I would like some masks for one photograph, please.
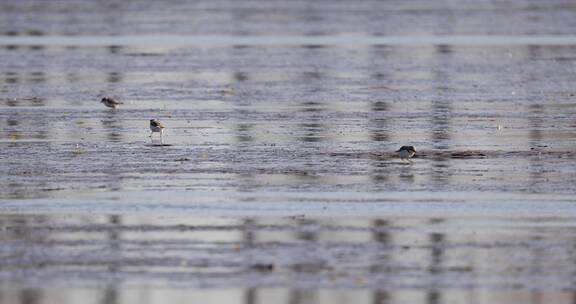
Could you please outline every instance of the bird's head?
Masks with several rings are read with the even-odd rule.
[[[396,152],[406,151],[409,152],[416,153],[416,151],[414,147],[415,146],[403,146],[398,150]]]

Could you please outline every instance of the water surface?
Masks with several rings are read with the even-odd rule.
[[[338,1],[219,1],[182,3],[178,1],[105,3],[25,0],[0,3],[0,302],[74,303],[80,298],[99,303],[182,301],[248,303],[276,301],[294,303],[445,303],[574,302],[575,279],[574,250],[576,163],[576,113],[574,85],[576,9],[567,1],[468,2]],[[409,143],[419,152],[409,165],[397,159],[393,151]],[[155,117],[168,127],[162,139],[149,137],[148,121]],[[98,100],[109,95],[125,102],[119,110],[106,109]]]

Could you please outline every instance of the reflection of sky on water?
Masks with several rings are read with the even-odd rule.
[[[537,71],[527,79],[514,79],[498,70],[482,71],[484,62],[463,71],[458,67],[468,61],[458,49],[447,52],[448,46],[441,46],[427,54],[424,47],[413,55],[428,57],[430,71],[423,67],[412,67],[402,56],[403,49],[381,53],[376,49],[372,52],[355,53],[347,66],[327,67],[324,57],[332,57],[332,61],[346,54],[346,50],[335,48],[312,49],[301,53],[301,57],[285,58],[291,62],[318,62],[322,65],[301,73],[288,66],[265,71],[255,70],[254,65],[242,64],[237,72],[233,67],[238,66],[237,55],[244,61],[256,61],[262,49],[248,48],[255,58],[243,53],[229,56],[230,73],[207,67],[188,71],[146,71],[141,68],[120,73],[117,68],[106,70],[118,64],[107,64],[87,70],[75,69],[68,71],[52,65],[45,70],[23,71],[20,67],[8,68],[4,73],[4,82],[7,92],[15,92],[13,88],[18,88],[18,95],[9,94],[0,101],[4,106],[15,107],[43,106],[69,110],[73,116],[77,110],[102,109],[95,97],[105,94],[119,95],[127,101],[126,110],[140,111],[130,115],[136,119],[146,115],[143,110],[160,110],[171,116],[175,111],[186,110],[192,113],[181,113],[195,119],[211,115],[199,115],[196,111],[204,111],[209,114],[228,111],[236,105],[256,113],[294,113],[299,107],[298,103],[320,103],[324,105],[317,109],[333,123],[324,125],[325,130],[339,133],[333,140],[360,138],[371,135],[356,133],[352,120],[347,129],[342,130],[348,119],[377,120],[396,121],[387,128],[394,128],[387,137],[389,141],[397,142],[403,140],[438,148],[470,145],[468,138],[475,138],[474,145],[484,147],[514,144],[528,149],[530,135],[518,131],[531,125],[525,119],[533,105],[547,108],[536,119],[543,120],[539,132],[545,132],[547,137],[564,136],[562,126],[568,127],[571,119],[557,116],[566,112],[568,94],[543,84],[538,88],[522,86],[512,90],[516,82],[542,83]],[[514,48],[512,53],[505,49],[495,48],[495,54],[500,54],[503,63],[511,53],[516,64],[509,69],[521,69],[551,55],[564,56],[556,54],[557,48],[550,46],[548,54],[541,51],[536,59],[518,57],[522,48]],[[372,107],[373,103],[387,103],[387,111],[380,116]],[[153,63],[171,56],[167,54],[145,59]],[[142,60],[138,57],[132,60],[129,56],[120,60],[119,65]],[[500,102],[487,92],[487,88],[500,92]],[[55,50],[56,59],[74,54]],[[430,128],[429,144],[421,131]],[[53,88],[65,86],[71,89],[63,93]],[[435,96],[427,96],[427,87],[437,92]],[[26,122],[25,113],[18,113],[18,120]],[[273,51],[270,56],[280,56],[286,53]],[[101,112],[96,112],[89,119],[98,119]],[[219,93],[231,85],[231,93]],[[273,117],[261,116],[265,120],[274,121]],[[503,127],[503,131],[495,132],[499,125]],[[94,128],[91,132],[98,133],[102,129]],[[367,66],[363,61],[375,63]],[[99,92],[90,96],[86,92]],[[362,112],[370,113],[368,119]],[[206,125],[214,125],[208,120]],[[194,57],[202,54],[189,54]],[[73,66],[77,60],[71,60]]]

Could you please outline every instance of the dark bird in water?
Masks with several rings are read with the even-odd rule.
[[[110,108],[117,109],[121,103],[122,104],[124,103],[109,97],[105,97],[101,99],[101,103]]]
[[[399,150],[395,151],[399,154],[401,160],[403,161],[408,160],[414,156],[416,152],[414,146],[402,146]]]

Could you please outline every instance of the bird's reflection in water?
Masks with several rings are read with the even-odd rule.
[[[120,115],[117,111],[113,109],[109,109],[106,113],[104,119],[101,121],[103,129],[104,129],[107,141],[112,142],[120,142],[124,140],[120,131],[123,127],[121,120]]]

